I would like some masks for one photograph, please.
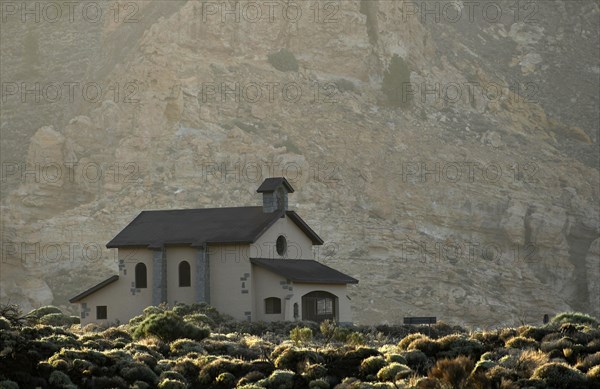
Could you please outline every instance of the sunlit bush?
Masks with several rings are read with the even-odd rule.
[[[565,323],[580,324],[586,324],[594,326],[598,326],[598,320],[590,315],[578,312],[565,312],[555,315],[550,321],[551,324],[561,324]]]
[[[166,342],[174,341],[179,338],[188,338],[194,340],[201,340],[209,336],[210,332],[207,328],[201,328],[190,323],[186,323],[181,317],[171,312],[167,311],[166,312],[152,313],[139,323],[134,329],[133,336],[137,339],[150,336],[154,336]]]
[[[313,333],[311,329],[307,327],[294,327],[290,332],[290,339],[297,344],[305,344],[311,341],[313,336]]]
[[[586,386],[587,379],[586,375],[564,363],[556,362],[550,362],[537,368],[533,373],[532,378],[536,378],[545,381],[548,386],[557,389],[570,389],[585,388]]]
[[[393,381],[405,378],[409,376],[413,372],[408,366],[398,363],[394,362],[382,368],[381,368],[377,374],[377,378],[381,381]]]

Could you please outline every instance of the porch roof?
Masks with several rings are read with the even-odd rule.
[[[357,284],[358,280],[341,272],[314,260],[304,259],[281,259],[259,258],[250,258],[251,263],[288,279],[294,282],[303,283],[336,284]]]

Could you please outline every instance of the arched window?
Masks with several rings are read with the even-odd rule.
[[[147,269],[145,264],[143,263],[138,263],[135,267],[135,287],[138,288],[147,288]]]
[[[276,297],[270,297],[265,299],[265,313],[268,314],[280,314],[281,312],[281,299]]]
[[[183,261],[179,263],[179,287],[190,287],[191,285],[191,274],[190,265],[187,261]]]

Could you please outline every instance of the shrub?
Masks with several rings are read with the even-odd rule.
[[[65,388],[69,388],[69,389],[73,388],[76,389],[77,387],[72,382],[68,375],[62,372],[57,370],[58,371],[54,371],[50,374],[49,381],[50,384],[56,387]]]
[[[187,384],[181,381],[173,379],[166,378],[166,379],[161,380],[157,387],[160,389],[185,389],[187,388]]]
[[[129,382],[142,381],[147,383],[151,385],[156,385],[158,381],[158,378],[152,369],[143,364],[135,363],[131,365],[121,369],[120,373],[123,378]]]
[[[504,340],[500,339],[500,337],[497,331],[481,331],[483,332],[478,332],[471,335],[471,339],[479,341],[483,344],[486,351],[490,351],[496,348],[504,346]]]
[[[460,356],[453,359],[444,359],[437,361],[427,376],[430,378],[435,378],[450,385],[453,388],[462,388],[466,386],[469,377],[474,368],[474,364],[472,360],[464,356]]]
[[[538,342],[530,338],[527,338],[522,336],[518,336],[511,339],[506,342],[506,347],[510,348],[525,349],[537,349],[539,346]]]
[[[170,351],[173,355],[180,356],[186,355],[189,353],[193,352],[204,355],[205,351],[201,344],[197,342],[190,339],[184,338],[182,339],[178,339],[174,341],[170,344]]]
[[[319,329],[321,333],[325,339],[326,342],[330,341],[334,336],[338,327],[337,323],[335,321],[331,320],[325,320],[319,325]]]
[[[259,371],[250,371],[249,373],[244,376],[239,380],[238,385],[241,386],[248,384],[254,383],[260,380],[265,378],[265,375]]]
[[[592,367],[587,373],[587,377],[595,382],[600,382],[600,365],[599,365]]]
[[[538,367],[543,365],[549,362],[548,356],[544,353],[540,351],[534,350],[526,350],[519,355],[519,356],[514,367],[520,374],[523,378],[527,378],[531,377],[533,373]]]
[[[270,54],[268,57],[268,62],[276,69],[283,72],[292,71],[299,71],[299,66],[298,62],[293,53],[286,49],[282,48],[276,53]]]
[[[80,319],[76,317],[72,316],[68,316],[61,313],[51,313],[43,316],[38,319],[38,322],[41,324],[55,326],[69,326],[75,324],[80,324]]]
[[[585,324],[594,326],[598,326],[598,320],[590,315],[578,312],[565,312],[555,315],[550,321],[550,323],[555,324],[571,323],[574,324]]]
[[[0,382],[0,389],[19,389],[19,385],[15,382],[10,380],[3,380],[1,381]]]
[[[600,352],[596,352],[596,353],[588,355],[577,363],[576,368],[584,372],[586,372],[592,368],[592,367],[600,365]]]
[[[218,384],[230,387],[234,385],[236,379],[234,375],[228,372],[224,372],[224,373],[219,374],[215,380],[217,384]]]
[[[377,378],[381,381],[394,381],[408,377],[413,371],[407,366],[399,363],[394,362],[382,368],[381,368],[377,374]]]
[[[346,339],[346,344],[353,347],[357,347],[366,344],[365,337],[362,333],[358,332],[351,332]]]
[[[288,389],[292,389],[294,386],[295,378],[295,374],[288,370],[275,370],[269,377],[265,379],[258,382],[259,385],[263,384],[269,388]]]
[[[316,379],[318,380],[313,380],[309,382],[309,389],[328,389],[330,388],[330,384],[326,380],[322,379]]]
[[[399,354],[386,354],[386,361],[391,362],[397,362],[402,364],[406,364],[408,363],[406,358],[403,356]]]
[[[433,357],[440,351],[441,347],[439,343],[431,339],[427,336],[422,336],[414,340],[408,345],[407,350],[420,350],[429,357]]]
[[[201,365],[198,360],[186,357],[182,358],[179,358],[170,368],[173,372],[181,374],[187,381],[191,383],[198,379],[199,374],[201,369]]]
[[[477,340],[469,339],[466,335],[460,334],[449,335],[435,341],[439,344],[440,350],[435,357],[440,358],[453,358],[460,355],[468,356],[476,360],[480,357],[484,350],[483,344]]]
[[[126,331],[122,329],[115,327],[111,327],[107,329],[100,333],[103,338],[109,340],[120,340],[128,343],[131,342],[132,338],[130,334]]]
[[[410,368],[423,374],[428,370],[431,365],[430,361],[426,355],[422,352],[418,350],[414,350],[410,351],[404,352],[401,355],[406,359],[407,363],[406,363]]]
[[[338,342],[343,342],[343,343],[347,342],[348,338],[353,332],[350,328],[346,327],[337,327],[333,339]]]
[[[11,328],[11,322],[3,316],[0,316],[0,330],[10,330]]]
[[[134,330],[133,334],[135,339],[151,336],[155,336],[163,341],[168,342],[181,338],[188,338],[194,340],[201,340],[209,336],[210,332],[207,328],[201,328],[190,323],[185,322],[181,317],[171,312],[166,312],[154,313],[145,318]]]
[[[409,345],[415,340],[418,339],[423,338],[427,338],[427,336],[423,334],[419,333],[414,333],[408,335],[399,341],[398,346],[401,350],[407,350]]]
[[[308,362],[317,363],[321,361],[318,354],[314,352],[306,350],[298,350],[293,348],[289,348],[284,350],[278,355],[274,361],[274,366],[279,369],[292,370],[303,370],[301,365],[302,365]]]
[[[365,376],[377,374],[381,369],[388,364],[382,356],[372,356],[365,359],[361,362],[359,370],[362,376]]]
[[[307,364],[303,372],[303,376],[304,376],[309,380],[314,380],[325,377],[327,374],[327,368],[321,364]]]
[[[205,314],[201,313],[194,313],[187,315],[183,316],[183,317],[185,321],[201,327],[208,327],[212,328],[216,325],[215,321]]]
[[[584,388],[586,385],[586,376],[578,370],[572,368],[566,364],[557,362],[550,362],[537,368],[531,378],[544,380],[548,386],[558,389],[564,388],[565,389],[569,389]]]
[[[12,326],[22,326],[27,319],[22,316],[22,312],[20,306],[16,304],[0,304],[0,317],[4,318],[10,322]]]
[[[540,327],[524,326],[519,328],[519,335],[527,338],[531,338],[539,342],[547,335],[553,330],[547,327]]]
[[[58,307],[50,305],[46,306],[44,306],[33,310],[28,313],[27,317],[39,319],[44,316],[48,315],[49,314],[63,314],[63,313]]]
[[[387,97],[388,101],[392,106],[405,108],[410,106],[412,99],[412,95],[407,93],[407,87],[410,83],[410,70],[407,64],[403,58],[397,55],[394,55],[391,60],[387,70],[385,71],[382,84],[382,91]]]
[[[91,378],[91,383],[90,387],[95,388],[104,388],[108,389],[117,388],[128,388],[129,386],[126,381],[122,378],[118,376],[113,376],[109,377],[105,376],[95,376]]]
[[[311,329],[307,327],[296,327],[291,330],[289,335],[291,340],[297,344],[305,344],[309,343],[312,339],[313,335],[313,333]]]
[[[202,368],[199,375],[199,379],[202,384],[209,384],[218,378],[221,373],[230,373],[234,376],[242,376],[248,373],[250,369],[250,365],[246,362],[236,359],[231,360],[223,358],[219,358],[210,362],[204,366]]]
[[[548,353],[554,350],[559,350],[561,351],[566,348],[571,348],[575,345],[572,339],[567,337],[563,337],[559,339],[552,341],[542,341],[540,348],[544,352]]]

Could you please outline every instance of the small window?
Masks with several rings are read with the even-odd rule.
[[[186,261],[182,261],[179,265],[179,287],[190,287],[191,285],[191,277],[190,264]]]
[[[265,313],[268,314],[280,314],[281,312],[281,298],[271,297],[266,299],[265,300]]]
[[[96,319],[107,319],[107,306],[96,306]]]
[[[138,263],[135,267],[135,287],[138,288],[147,288],[147,272],[146,265],[142,263]]]
[[[299,316],[299,307],[298,303],[294,303],[293,308],[293,315],[294,319],[297,319]]]
[[[286,238],[282,235],[281,235],[277,238],[276,243],[276,250],[278,254],[278,255],[282,256],[286,253],[287,249],[287,243]]]
[[[323,298],[321,299],[317,299],[316,305],[317,315],[326,315],[333,314],[333,300],[330,298]]]

